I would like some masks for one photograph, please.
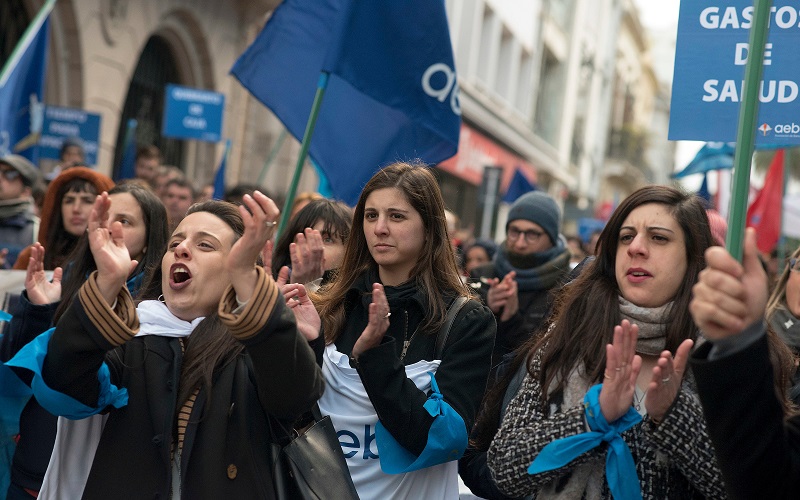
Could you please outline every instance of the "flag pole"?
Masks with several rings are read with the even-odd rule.
[[[320,75],[316,92],[307,124],[303,137],[300,152],[291,183],[282,211],[276,236],[280,236],[288,221],[291,208],[296,192],[303,166],[308,155],[311,140],[329,78],[329,73],[323,70]]]
[[[726,242],[726,248],[733,257],[741,262],[744,231],[745,227],[751,165],[753,153],[759,102],[759,88],[763,70],[764,51],[768,32],[768,22],[772,0],[754,0],[754,9],[753,20],[750,31],[748,56],[745,68],[743,96],[740,107],[734,163],[734,170],[729,215],[729,225]]]
[[[48,16],[55,6],[56,0],[48,0],[37,13],[33,20],[28,26],[0,72],[0,90],[4,87],[11,73],[18,63],[36,33],[44,22],[45,18]]]

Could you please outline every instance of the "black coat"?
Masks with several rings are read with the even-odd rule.
[[[212,399],[208,401],[205,390],[199,391],[187,428],[181,456],[181,497],[187,499],[254,498],[270,499],[275,496],[271,478],[270,444],[283,437],[279,429],[310,408],[323,391],[322,377],[313,353],[296,328],[293,314],[285,305],[273,281],[260,272],[259,286],[241,314],[236,328],[221,316],[233,334],[243,342],[245,349],[237,358],[214,373]],[[112,343],[108,328],[101,331],[89,317],[107,319],[109,310],[104,311],[85,284],[80,296],[59,322],[49,346],[43,370],[44,379],[51,387],[93,407],[98,397],[97,370],[104,360],[109,366],[113,383],[128,390],[129,400],[127,406],[111,411],[100,441],[84,493],[84,498],[169,498],[172,472],[171,454],[176,426],[176,404],[182,355],[180,341],[174,338],[151,336],[136,337],[117,347]],[[229,311],[236,305],[230,287],[225,301]]]
[[[404,367],[422,360],[435,360],[437,332],[415,331],[427,314],[427,300],[421,289],[411,284],[385,288],[391,312],[390,325],[381,344],[362,353],[356,365],[360,378],[382,424],[403,447],[418,456],[425,447],[433,419],[423,407],[428,395],[421,391],[406,376]],[[436,373],[436,381],[445,401],[463,418],[468,432],[471,428],[485,388],[490,368],[490,359],[496,328],[494,317],[489,309],[475,300],[469,300],[456,317],[443,350],[442,361]],[[356,282],[347,295],[345,304],[347,318],[344,330],[335,343],[339,352],[349,356],[356,341],[366,327],[373,280],[378,281],[378,277],[365,272]],[[404,338],[413,336],[406,357],[400,360]]]
[[[691,363],[709,431],[730,497],[744,499],[760,498],[781,499],[797,498],[800,493],[800,416],[796,415],[784,420],[784,412],[775,392],[773,371],[769,356],[769,348],[766,336],[762,336],[758,341],[742,350],[712,361],[706,359],[713,345],[709,342],[699,346],[692,356]]]
[[[505,321],[500,321],[500,316],[496,314],[497,326],[497,333],[494,350],[492,356],[492,366],[497,367],[504,356],[514,351],[545,325],[549,313],[552,307],[554,298],[552,292],[559,289],[568,276],[569,268],[565,266],[562,277],[552,288],[539,290],[518,291],[519,308],[515,315]],[[473,270],[470,281],[485,304],[490,286],[486,284],[485,279],[496,278],[501,280],[505,277],[499,274],[494,263],[489,263]]]

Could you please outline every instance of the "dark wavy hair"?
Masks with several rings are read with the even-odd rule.
[[[120,183],[108,191],[109,195],[127,193],[132,195],[141,209],[146,233],[146,252],[131,275],[144,274],[149,270],[160,265],[169,235],[168,231],[166,211],[162,202],[151,190],[134,183]],[[68,264],[62,284],[62,297],[69,298],[75,297],[81,286],[85,281],[87,275],[97,269],[96,264],[88,245],[88,235],[84,234],[80,238],[75,248],[67,259]],[[71,300],[62,300],[54,314],[54,325],[71,304]]]
[[[516,355],[502,379],[486,394],[473,436],[473,447],[486,451],[498,427],[500,406],[509,383],[523,363],[527,363],[530,375],[538,378],[542,388],[542,406],[546,405],[549,399],[562,392],[573,369],[583,363],[589,380],[601,382],[606,363],[605,345],[612,341],[614,327],[622,321],[617,298],[620,292],[616,279],[615,266],[620,230],[625,220],[633,210],[643,205],[656,203],[666,206],[682,230],[684,238],[687,269],[683,280],[673,299],[674,303],[667,320],[666,348],[674,353],[681,342],[687,338],[696,339],[698,330],[688,311],[693,286],[705,264],[704,251],[714,244],[703,202],[698,196],[668,186],[650,185],[639,189],[622,201],[601,233],[598,241],[596,259],[588,264],[576,279],[557,293],[554,309],[545,334],[534,335],[516,351]],[[530,366],[532,354],[544,348],[541,373],[532,373]]]
[[[377,172],[364,187],[354,211],[351,235],[347,241],[343,260],[336,279],[321,293],[313,297],[322,320],[326,344],[334,343],[342,332],[346,321],[345,298],[347,292],[359,276],[370,270],[377,271],[377,265],[369,251],[363,227],[366,200],[373,191],[394,187],[401,191],[411,205],[420,215],[424,225],[424,244],[410,273],[417,285],[423,289],[427,298],[426,315],[419,329],[429,334],[435,334],[440,329],[445,317],[447,306],[443,296],[473,296],[461,279],[447,231],[444,202],[436,179],[426,166],[401,162],[390,165]]]
[[[284,266],[292,267],[289,249],[290,245],[294,240],[296,234],[301,233],[307,228],[313,227],[317,222],[322,221],[324,225],[321,231],[323,237],[339,238],[343,243],[347,242],[350,232],[352,220],[352,210],[344,203],[328,199],[319,199],[311,201],[292,218],[284,232],[280,236],[274,248],[271,266],[273,278],[277,278],[279,270]]]
[[[206,390],[210,402],[214,371],[222,368],[235,359],[243,350],[243,345],[230,334],[219,318],[218,314],[214,312],[199,323],[190,336],[185,339],[185,349],[181,371],[180,383],[176,407],[178,411],[185,402],[198,388]],[[244,233],[244,223],[236,205],[223,201],[210,200],[192,205],[187,211],[186,216],[203,212],[216,216],[232,229],[234,234],[233,245]],[[162,293],[162,269],[160,264],[150,269],[140,296],[142,300],[158,300]],[[224,275],[217,279],[228,279]]]

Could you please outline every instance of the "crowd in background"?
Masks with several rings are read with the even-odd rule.
[[[318,411],[333,421],[355,490],[361,498],[467,498],[534,498],[719,498],[790,497],[800,479],[796,464],[796,406],[800,401],[800,248],[782,269],[756,251],[749,232],[741,266],[722,249],[727,223],[696,196],[668,186],[646,186],[619,203],[605,227],[586,240],[564,233],[561,209],[553,198],[537,190],[520,196],[509,208],[503,242],[475,238],[445,206],[435,178],[424,166],[400,163],[383,168],[366,184],[355,208],[310,192],[296,197],[285,232],[276,236],[279,196],[261,185],[230,186],[222,201],[212,200],[213,186],[196,186],[176,167],[162,165],[157,147],[141,146],[136,154],[135,178],[115,182],[85,164],[79,141],[65,141],[58,167],[45,178],[25,157],[0,156],[0,268],[26,270],[25,289],[6,303],[11,317],[0,340],[3,392],[19,383],[30,389],[16,416],[18,429],[4,444],[7,498],[145,498],[277,498],[269,443],[282,445]],[[759,408],[736,395],[738,386]],[[782,480],[769,483],[775,469]]]

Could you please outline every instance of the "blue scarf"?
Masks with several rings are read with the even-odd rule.
[[[597,384],[588,391],[584,399],[585,417],[591,431],[555,440],[544,447],[528,469],[528,474],[536,474],[561,468],[579,456],[597,447],[603,442],[609,443],[606,459],[606,478],[613,497],[618,500],[641,499],[641,490],[635,464],[629,449],[620,434],[642,421],[641,417],[631,406],[627,413],[612,423],[608,423],[603,416],[600,408],[599,399],[601,384]]]

